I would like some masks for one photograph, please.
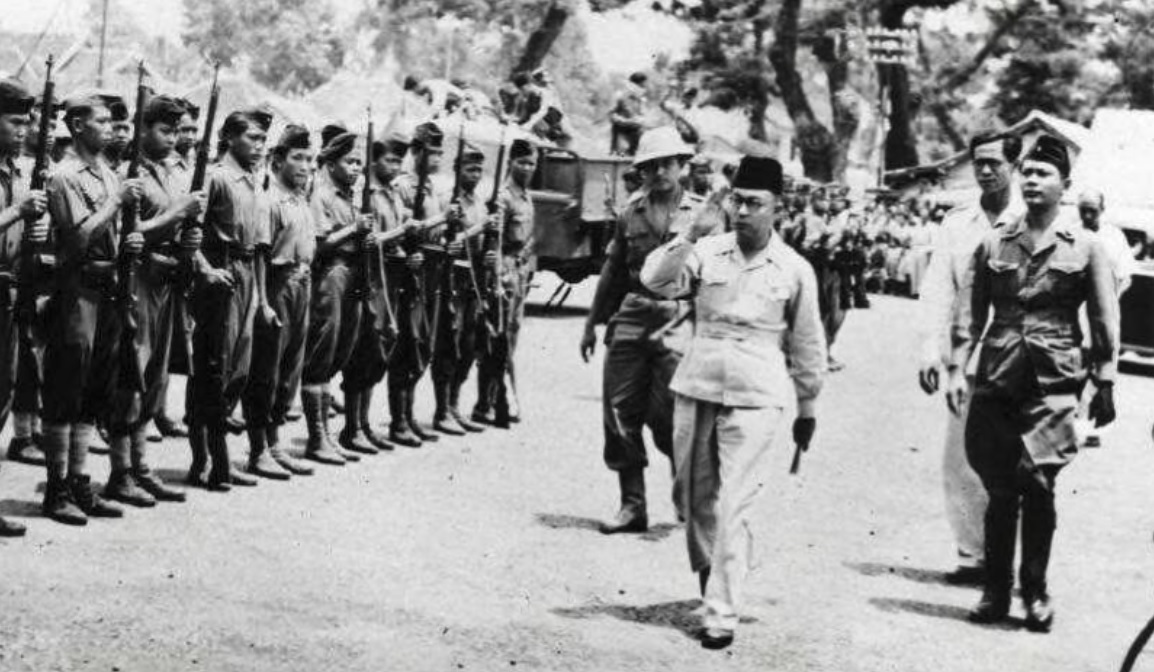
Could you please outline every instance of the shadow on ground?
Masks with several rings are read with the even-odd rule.
[[[0,516],[20,517],[24,518],[43,517],[40,502],[8,499],[6,500],[0,500]]]
[[[551,306],[547,307],[543,304],[536,304],[530,303],[525,305],[525,314],[530,317],[556,319],[561,318],[584,317],[588,312],[588,308],[575,306],[563,305],[559,307]]]
[[[949,576],[947,572],[879,563],[866,562],[860,563],[845,562],[845,566],[867,577],[892,576],[923,584],[942,585],[952,585],[949,580]]]
[[[887,613],[907,613],[920,616],[951,620],[969,623],[967,616],[969,610],[958,606],[933,603],[916,600],[892,598],[870,598],[869,603],[876,608]],[[1024,621],[1016,617],[1010,617],[1005,622],[980,626],[992,629],[1009,630],[1024,627]]]
[[[580,607],[551,609],[551,613],[565,618],[576,619],[587,619],[605,616],[628,622],[644,625],[674,629],[691,638],[696,637],[701,625],[699,611],[702,604],[699,599],[691,599],[640,606],[604,603],[596,601]],[[757,623],[758,619],[744,615],[740,620],[741,624]]]
[[[535,517],[538,524],[551,529],[569,529],[599,531],[602,521],[590,518],[562,514],[538,513]],[[654,542],[663,540],[669,537],[675,530],[679,529],[680,525],[669,523],[663,523],[655,525],[651,525],[645,533],[633,533],[622,536],[634,537],[647,541]]]

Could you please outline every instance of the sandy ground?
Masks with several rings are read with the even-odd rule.
[[[852,312],[835,353],[848,367],[831,378],[820,406],[817,439],[797,478],[786,474],[792,447],[779,444],[767,488],[755,512],[759,567],[748,582],[744,624],[732,649],[706,652],[692,638],[697,589],[669,500],[668,464],[658,456],[649,472],[652,530],[644,536],[604,537],[594,527],[616,509],[616,484],[600,460],[600,365],[582,365],[576,347],[584,314],[574,309],[532,317],[527,324],[521,362],[525,422],[508,432],[496,430],[418,450],[403,449],[344,468],[323,468],[317,476],[220,495],[194,490],[189,500],[72,530],[38,517],[42,470],[8,463],[0,473],[0,512],[30,525],[25,539],[0,541],[0,671],[68,670],[138,671],[426,670],[941,670],[1116,670],[1129,643],[1154,610],[1151,490],[1146,487],[1154,469],[1150,430],[1154,378],[1126,375],[1118,386],[1120,417],[1099,449],[1082,454],[1059,480],[1059,529],[1051,580],[1059,615],[1052,635],[1032,635],[1017,625],[981,628],[963,620],[978,591],[946,585],[942,575],[953,568],[953,550],[942,512],[940,465],[945,406],[916,387],[913,302],[880,298],[872,310]],[[165,475],[176,478],[187,463],[187,447],[169,440],[153,452]],[[588,282],[569,300],[572,306],[588,305]],[[300,451],[305,430],[299,423],[287,432]],[[103,480],[108,460],[94,456],[93,474]]]

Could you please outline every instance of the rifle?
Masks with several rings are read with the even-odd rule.
[[[124,205],[122,210],[117,295],[122,319],[120,382],[122,386],[132,385],[132,389],[143,392],[145,388],[145,383],[136,353],[135,340],[138,331],[137,310],[137,298],[135,294],[136,277],[139,260],[136,254],[129,254],[125,248],[128,237],[135,233],[139,222],[139,201]],[[127,179],[135,179],[139,177],[142,152],[142,134],[144,123],[144,110],[148,92],[144,83],[145,69],[143,60],[138,63],[138,79],[133,136],[131,145],[132,151],[127,174]]]
[[[431,333],[435,345],[439,337],[442,312],[446,313],[450,325],[454,324],[456,311],[455,302],[457,295],[454,260],[447,253],[449,247],[456,241],[460,228],[460,223],[455,217],[450,217],[446,219],[445,240],[445,253],[442,261],[443,265],[439,286],[435,291],[433,319]],[[454,169],[454,183],[450,208],[459,206],[462,189],[462,179],[461,160],[465,147],[464,120],[460,126]],[[458,348],[454,337],[453,342],[454,352]]]
[[[36,300],[35,284],[37,277],[37,258],[30,236],[30,230],[39,218],[30,217],[25,219],[21,245],[21,261],[18,278],[15,316],[18,329],[18,337],[26,347],[33,347],[32,327],[35,320]],[[51,54],[47,57],[45,81],[41,99],[41,109],[38,128],[38,142],[30,182],[30,190],[44,190],[46,184],[49,158],[48,142],[53,118],[54,96],[55,83],[52,78],[54,58]]]
[[[205,119],[205,125],[201,140],[197,147],[190,187],[190,194],[203,190],[205,184],[212,140],[212,133],[218,106],[220,92],[218,82],[220,63],[216,62],[214,66],[213,77]],[[189,255],[187,273],[186,289],[191,288],[193,273],[192,262],[192,255]],[[202,221],[196,217],[187,219],[183,226],[191,228],[202,228]]]
[[[390,350],[397,334],[395,313],[389,296],[387,279],[383,267],[383,245],[378,250],[379,255],[374,260],[374,252],[368,245],[362,252],[362,298],[366,312],[374,316],[374,328],[386,344],[386,350]],[[367,110],[366,147],[364,161],[364,176],[361,203],[361,213],[367,215],[372,215],[374,211],[372,203],[374,129],[371,104]],[[374,302],[373,288],[370,279],[375,273],[380,287],[380,299],[383,309],[378,309]]]
[[[490,354],[503,358],[501,344],[493,341],[505,339],[507,329],[503,293],[501,283],[500,260],[496,269],[485,266],[485,274],[483,282],[488,289],[489,299],[495,314],[495,324],[487,320],[486,324],[490,337],[486,346]],[[495,216],[499,211],[499,194],[505,167],[506,151],[506,127],[503,123],[493,185],[487,207],[490,217]],[[500,222],[495,234],[486,235],[486,252],[496,252],[499,260],[503,249],[503,235],[504,223]],[[506,348],[503,352],[508,353]]]

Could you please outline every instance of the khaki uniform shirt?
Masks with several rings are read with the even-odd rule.
[[[979,245],[971,261],[972,282],[964,289],[964,310],[954,326],[953,367],[965,368],[978,342],[982,347],[976,370],[976,393],[992,393],[1018,398],[1037,388],[1042,394],[1079,392],[1088,367],[1099,381],[1115,380],[1119,339],[1118,301],[1112,269],[1100,240],[1071,216],[1059,216],[1036,245],[1031,241],[1024,215],[1010,224],[989,234]],[[1084,363],[1078,311],[1086,303],[1091,343]]]
[[[317,241],[315,211],[303,193],[288,189],[279,179],[273,179],[269,190],[271,242],[270,265],[275,266],[302,264],[307,265],[311,264],[315,256]]]
[[[695,334],[669,388],[694,399],[735,407],[784,407],[791,376],[801,416],[813,416],[813,403],[820,390],[827,365],[827,349],[819,312],[816,279],[813,269],[777,235],[773,235],[765,249],[748,261],[738,246],[734,232],[703,238],[693,244],[680,235],[650,255],[641,274],[642,281],[653,291],[671,299],[693,293],[696,313]]]
[[[258,181],[258,175],[242,168],[231,155],[227,155],[215,169],[208,181],[207,194],[207,209],[204,223],[206,245],[233,242],[245,246],[269,245],[270,241],[269,212],[267,195]]]
[[[47,185],[48,208],[57,237],[58,260],[61,266],[77,265],[88,259],[109,261],[115,259],[118,245],[119,214],[114,215],[103,230],[91,237],[82,232],[82,226],[118,191],[120,180],[103,157],[96,157],[94,164],[88,164],[74,154],[70,154],[59,163]]]
[[[17,163],[10,161],[0,164],[0,210],[6,209],[11,206],[26,193],[29,187],[29,179]],[[24,228],[23,219],[19,219],[8,228],[0,233],[0,269],[7,270],[13,270],[18,263]]]
[[[499,194],[499,202],[504,221],[503,240],[503,254],[517,256],[527,259],[535,259],[535,238],[534,234],[535,210],[529,190],[516,184],[513,180],[509,179]]]
[[[323,238],[337,231],[357,225],[358,206],[354,201],[354,194],[352,190],[342,191],[330,179],[318,182],[312,198],[312,203],[317,219],[317,237]],[[337,248],[330,253],[342,256],[356,254],[360,248],[360,238],[352,235]]]

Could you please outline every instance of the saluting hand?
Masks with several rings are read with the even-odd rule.
[[[41,216],[45,211],[47,207],[47,202],[46,193],[42,190],[29,190],[21,199],[19,203],[19,212],[22,218],[29,219]]]
[[[724,205],[729,193],[729,188],[727,187],[712,193],[702,208],[696,215],[686,233],[690,240],[696,241],[713,233],[718,227],[719,222],[724,219]]]

